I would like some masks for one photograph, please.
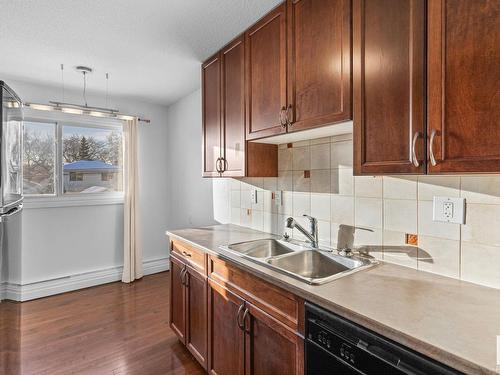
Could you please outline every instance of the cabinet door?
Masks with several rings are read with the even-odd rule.
[[[351,103],[351,0],[287,0],[288,53],[288,96],[289,110],[288,115],[292,117],[288,131],[300,130],[351,119],[352,114]]]
[[[241,36],[230,44],[221,52],[222,72],[222,97],[223,145],[224,171],[223,175],[227,177],[238,177],[245,176],[245,94],[244,90],[245,86],[244,81],[245,77],[244,66],[244,37]]]
[[[353,68],[354,140],[354,174],[425,173],[425,67],[424,63],[425,37],[425,0],[353,0]]]
[[[220,60],[219,53],[202,64],[202,102],[203,124],[203,132],[202,136],[203,140],[202,148],[203,164],[203,176],[206,177],[220,176],[217,165],[221,154],[221,95],[220,72]]]
[[[286,7],[283,3],[246,32],[246,37],[247,102],[247,140],[259,138],[285,132],[287,128],[282,126],[280,116],[282,108],[286,108]]]
[[[247,302],[246,305],[250,314],[246,314],[245,325],[247,332],[246,336],[245,349],[246,354],[245,359],[246,374],[259,375],[273,374],[274,375],[296,375],[303,374],[304,369],[303,360],[304,351],[303,340],[298,334],[255,306]]]
[[[428,9],[428,105],[429,173],[450,172],[500,172],[500,4],[499,0],[429,0]],[[432,163],[434,157],[436,164]]]
[[[172,256],[170,258],[170,326],[179,338],[182,343],[185,343],[185,318],[186,314],[185,305],[185,289],[183,283],[183,276],[186,266],[181,262]]]
[[[208,332],[209,340],[209,366],[208,370],[210,374],[225,375],[236,375],[244,373],[244,332],[238,325],[238,316],[241,311],[240,307],[244,305],[244,301],[225,288],[209,279],[208,298],[209,296],[209,328]]]
[[[205,276],[188,267],[186,277],[186,337],[185,339],[187,347],[193,355],[206,370],[207,366],[207,303],[207,280]]]

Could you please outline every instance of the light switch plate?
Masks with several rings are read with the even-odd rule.
[[[433,199],[433,220],[436,221],[454,223],[465,224],[465,198],[438,197],[436,195]]]
[[[251,190],[251,200],[252,204],[257,204],[258,202],[257,191],[258,190],[255,189]]]
[[[283,191],[276,191],[274,195],[275,202],[275,206],[278,207],[280,207],[282,205],[283,197]]]

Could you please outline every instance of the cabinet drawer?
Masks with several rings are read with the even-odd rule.
[[[171,242],[171,248],[172,252],[184,261],[193,268],[198,271],[204,275],[206,275],[206,257],[205,253],[185,243],[175,240]]]
[[[210,256],[208,259],[208,265],[209,277],[233,292],[295,330],[301,330],[299,322],[302,315],[303,301],[298,297],[265,281],[258,278],[249,273],[238,268],[220,259]]]

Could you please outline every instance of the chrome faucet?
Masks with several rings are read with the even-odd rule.
[[[303,227],[292,217],[286,218],[286,227],[291,229],[295,228],[305,235],[310,241],[313,248],[318,248],[318,226],[317,219],[308,215],[304,214],[303,216],[308,218],[310,222],[310,232]]]

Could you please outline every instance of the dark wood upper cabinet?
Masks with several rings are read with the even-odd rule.
[[[222,73],[222,134],[224,169],[223,176],[230,177],[240,177],[245,176],[245,70],[244,72],[245,60],[244,38],[242,35],[221,51]]]
[[[425,0],[353,0],[353,64],[354,144],[354,174],[371,174],[426,173],[425,143]]]
[[[303,339],[296,333],[257,307],[249,303],[245,303],[249,313],[246,316],[245,326],[246,330],[245,355],[245,360],[246,374],[261,375],[271,374],[276,375],[299,375],[304,373],[303,356]]]
[[[247,86],[247,140],[260,138],[286,132],[286,127],[283,120],[283,110],[287,104],[286,67],[287,63],[286,44],[286,7],[283,3],[268,14],[245,33],[246,46],[247,50],[246,56]]]
[[[184,277],[186,290],[185,292],[186,306],[186,324],[185,343],[188,349],[203,367],[207,369],[207,280],[206,276],[188,267]]]
[[[428,10],[428,125],[429,147],[429,173],[468,172],[500,172],[500,2],[496,0],[429,0]]]
[[[288,0],[287,5],[288,52],[288,110],[289,122],[288,131],[296,131],[342,121],[350,120],[352,116],[351,97],[351,0]]]
[[[243,35],[234,40],[202,65],[202,82],[203,140],[202,144],[203,162],[203,177],[277,177],[277,145],[258,143],[256,147],[248,146],[245,137],[246,130],[245,53],[246,49]]]
[[[210,177],[219,176],[218,164],[221,157],[221,101],[220,56],[218,54],[207,60],[202,66],[202,110],[203,128],[202,145],[203,167],[202,173],[204,177]]]
[[[185,332],[186,322],[185,318],[186,314],[185,305],[185,291],[182,278],[186,266],[174,257],[170,257],[170,283],[171,287],[170,292],[170,315],[169,319],[171,328],[179,338],[181,342],[185,343]]]
[[[209,350],[208,373],[215,375],[240,375],[244,374],[244,332],[237,323],[244,305],[244,300],[234,294],[227,289],[209,279],[209,288],[208,292],[209,300],[208,307],[209,325],[208,329],[209,345]]]

